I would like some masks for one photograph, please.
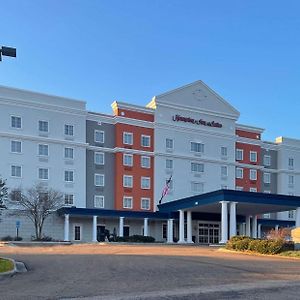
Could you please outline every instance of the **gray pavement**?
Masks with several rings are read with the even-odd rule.
[[[62,299],[84,297],[88,299],[238,299],[300,299],[300,261],[247,256],[223,255],[215,255],[212,250],[210,257],[202,256],[191,257],[185,256],[151,256],[129,255],[63,255],[59,254],[45,255],[22,254],[6,255],[19,261],[23,261],[26,265],[28,272],[24,274],[18,274],[11,278],[4,278],[0,280],[1,300],[8,299]]]

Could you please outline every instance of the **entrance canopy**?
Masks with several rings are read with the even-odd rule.
[[[236,213],[239,215],[258,215],[268,213],[293,210],[300,206],[300,196],[292,196],[273,194],[239,191],[226,189],[189,197],[158,205],[159,212],[164,213],[171,213],[180,210],[188,210],[193,212],[214,213],[220,213],[220,201],[236,202]]]

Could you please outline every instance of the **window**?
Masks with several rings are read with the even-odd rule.
[[[44,144],[39,144],[38,147],[38,155],[43,156],[48,156],[49,152],[49,148],[48,145]]]
[[[162,223],[162,237],[163,239],[167,239],[167,228],[168,228],[166,223]]]
[[[235,190],[238,191],[243,191],[243,187],[237,186],[236,186]]]
[[[13,116],[11,116],[11,127],[14,128],[21,129],[22,125],[22,122],[21,117]]]
[[[13,190],[10,194],[10,200],[15,201],[20,201],[22,196],[22,194],[20,190]]]
[[[191,171],[194,172],[201,173],[199,172],[204,172],[204,164],[202,163],[196,163],[192,162],[191,165]]]
[[[227,147],[222,146],[221,149],[221,156],[223,157],[227,157]]]
[[[271,166],[271,156],[269,155],[264,155],[264,159],[263,159],[265,167],[266,166]]]
[[[97,208],[104,208],[104,196],[99,195],[95,195],[94,198],[94,207]]]
[[[75,126],[71,125],[66,124],[64,128],[64,131],[65,135],[72,136],[74,135],[74,127]]]
[[[269,173],[264,173],[264,178],[263,176],[264,180],[264,183],[269,184],[271,183],[271,174]]]
[[[64,172],[64,178],[65,182],[73,182],[74,180],[74,172],[72,171],[68,171],[70,170]]]
[[[94,163],[97,165],[104,165],[104,153],[100,152],[95,152],[94,155]]]
[[[267,214],[263,214],[263,218],[270,219],[271,218],[271,214],[269,213],[265,213]]]
[[[72,194],[65,194],[64,200],[65,198],[65,204],[68,205],[73,205],[74,203],[74,195]]]
[[[144,168],[150,168],[151,158],[147,156],[141,156],[141,167]]]
[[[221,177],[227,177],[228,175],[228,167],[226,166],[221,166]]]
[[[126,166],[133,166],[133,155],[131,154],[123,154],[123,165]]]
[[[241,168],[236,168],[236,178],[241,179],[243,179],[243,169]]]
[[[94,135],[94,141],[98,143],[104,143],[105,134],[104,131],[95,130]]]
[[[252,192],[257,192],[257,188],[250,187],[249,191]]]
[[[150,189],[150,177],[141,177],[141,188],[144,189]]]
[[[49,178],[49,169],[45,168],[39,168],[38,171],[38,178],[42,180],[48,180]]]
[[[65,147],[64,150],[64,158],[67,159],[74,159],[74,149],[69,147]]]
[[[173,139],[167,138],[166,139],[166,149],[170,151],[172,151],[174,147],[174,144]]]
[[[297,211],[294,210],[292,210],[288,212],[288,218],[290,219],[294,219],[295,217],[295,212]]]
[[[241,149],[236,149],[236,160],[238,161],[242,161],[243,159],[243,150]]]
[[[123,144],[132,145],[133,145],[133,133],[125,132],[123,134]]]
[[[133,203],[133,201],[132,197],[123,197],[123,208],[127,208],[131,209],[133,205],[132,201]]]
[[[142,135],[141,138],[141,146],[144,147],[150,147],[150,136],[144,135]]]
[[[269,190],[265,190],[262,192],[269,194],[271,194],[271,191]]]
[[[191,182],[191,188],[192,192],[197,193],[203,193],[204,189],[204,184],[199,182]]]
[[[123,175],[123,187],[130,188],[134,187],[133,186],[133,176],[129,175]]]
[[[16,153],[21,153],[22,150],[21,147],[22,149],[21,145],[21,141],[11,141],[11,152]]]
[[[289,169],[293,169],[294,167],[294,159],[293,158],[289,158],[288,161],[288,165]]]
[[[104,185],[104,174],[95,174],[94,178],[94,182],[95,186],[103,187]]]
[[[11,176],[14,177],[21,177],[22,173],[21,175],[21,168],[22,170],[21,166],[12,165],[11,168]]]
[[[195,142],[191,142],[191,151],[193,152],[200,153],[204,153],[204,144]]]
[[[289,186],[293,186],[294,184],[294,176],[292,175],[288,175],[288,184]]]
[[[39,121],[38,123],[38,127],[40,132],[48,132],[49,130],[49,126],[48,121]]]
[[[254,151],[250,151],[250,162],[257,162],[257,152]]]
[[[257,170],[251,169],[250,170],[250,180],[257,180]]]
[[[74,240],[76,241],[80,241],[81,239],[81,226],[77,225],[75,225],[74,228]]]
[[[226,185],[221,185],[221,189],[228,189],[228,186]]]
[[[169,159],[166,159],[166,169],[173,169],[173,160]]]
[[[146,210],[150,210],[150,198],[141,198],[141,209]]]

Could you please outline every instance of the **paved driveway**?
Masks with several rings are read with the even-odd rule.
[[[91,299],[254,299],[299,299],[300,283],[300,260],[294,260],[225,253],[207,247],[157,246],[81,245],[43,248],[0,247],[0,255],[10,257],[25,262],[28,268],[28,273],[0,280],[1,299],[55,299],[79,297],[91,297]]]

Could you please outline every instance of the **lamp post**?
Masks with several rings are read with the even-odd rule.
[[[16,57],[16,48],[9,47],[3,46],[2,46],[0,50],[0,61],[2,61],[2,55],[5,56],[12,57]]]

